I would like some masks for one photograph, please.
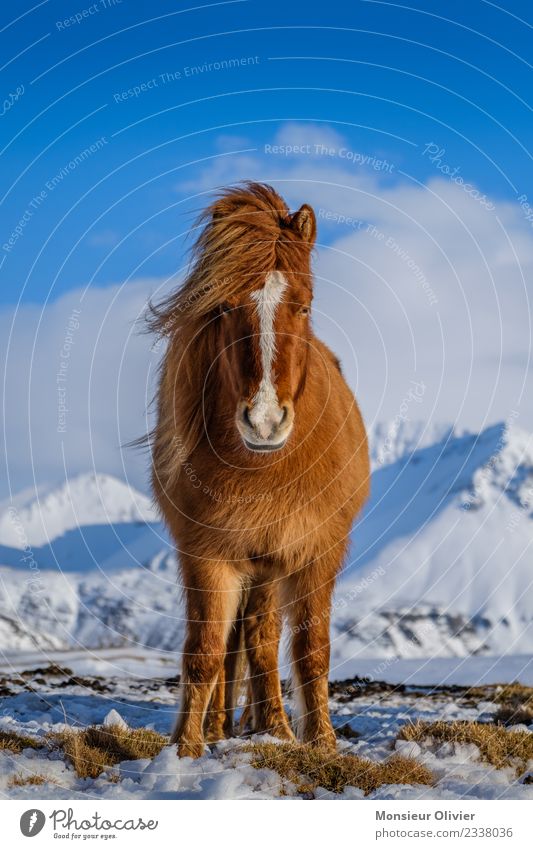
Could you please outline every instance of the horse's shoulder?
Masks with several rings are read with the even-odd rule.
[[[319,352],[323,360],[324,360],[331,365],[342,375],[342,368],[341,361],[323,341],[316,336],[313,341],[313,345]]]

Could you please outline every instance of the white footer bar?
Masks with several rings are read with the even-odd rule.
[[[37,848],[67,844],[104,844],[123,847],[154,846],[193,849],[197,846],[221,849],[238,849],[249,846],[253,849],[272,849],[272,845],[322,849],[381,847],[404,847],[427,849],[432,846],[497,847],[520,849],[533,846],[533,801],[423,801],[417,802],[377,801],[315,801],[291,800],[269,801],[234,801],[168,800],[1,801],[2,845],[12,847],[33,845]],[[35,837],[35,844],[27,843],[30,837]]]

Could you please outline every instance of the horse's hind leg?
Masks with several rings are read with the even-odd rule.
[[[324,563],[323,559],[308,565],[285,580],[283,593],[292,633],[292,685],[297,709],[296,728],[298,738],[303,742],[332,748],[336,747],[336,738],[331,723],[328,706],[328,683],[330,652],[329,626],[330,622],[331,598],[339,557],[337,561]]]
[[[244,628],[243,621],[244,609],[242,599],[237,618],[232,627],[229,634],[224,665],[225,689],[225,715],[224,730],[226,738],[234,735],[234,712],[237,705],[244,678],[246,666],[246,661],[244,647]]]
[[[285,740],[293,740],[294,736],[291,730],[283,707],[278,662],[281,627],[277,585],[271,582],[253,586],[250,590],[245,614],[244,625],[246,650],[250,673],[250,681],[252,697],[252,711],[254,722],[254,732],[266,732]]]
[[[183,657],[181,709],[171,742],[178,742],[178,755],[196,757],[202,756],[204,748],[203,723],[211,694],[223,665],[228,633],[234,620],[241,592],[241,579],[230,563],[215,561],[194,561],[184,558],[182,565],[182,575],[187,601],[187,631]]]
[[[230,629],[227,639],[225,659],[212,693],[204,724],[204,731],[206,742],[215,742],[233,735],[233,715],[239,693],[238,692],[243,674],[241,657],[244,650],[242,635],[243,629],[242,617],[244,610],[241,609],[237,618]]]
[[[226,717],[225,708],[225,692],[226,688],[225,683],[224,664],[219,672],[216,683],[212,692],[204,723],[204,734],[206,743],[213,743],[225,738],[225,721]]]

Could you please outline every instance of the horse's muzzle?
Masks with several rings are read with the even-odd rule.
[[[261,453],[274,452],[282,449],[285,445],[293,427],[294,419],[294,412],[292,402],[287,402],[280,406],[276,404],[260,410],[244,401],[239,404],[236,417],[236,424],[244,445],[250,451]]]

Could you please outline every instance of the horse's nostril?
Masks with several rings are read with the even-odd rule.
[[[282,425],[286,422],[289,412],[288,406],[284,405],[282,408],[282,417],[280,423],[280,425]]]
[[[248,405],[245,405],[243,409],[243,419],[246,425],[250,427],[251,429],[253,426],[250,417],[250,409]]]

